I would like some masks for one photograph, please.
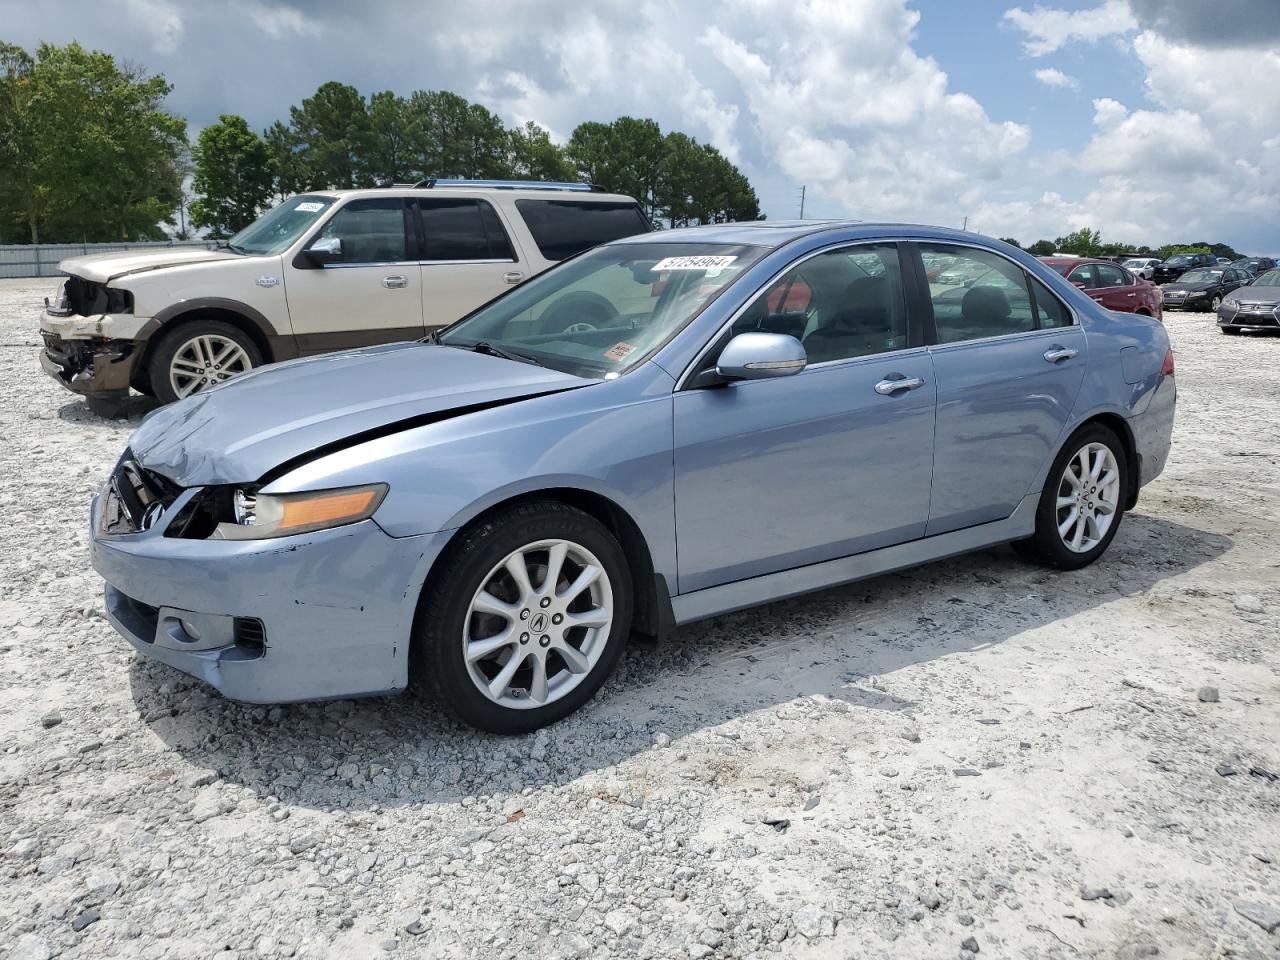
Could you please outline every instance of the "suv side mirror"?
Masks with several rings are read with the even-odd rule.
[[[788,376],[800,372],[807,364],[807,355],[800,341],[789,335],[759,332],[737,334],[723,349],[717,361],[715,371],[718,376],[727,380],[747,380],[764,379]]]
[[[305,256],[312,264],[319,266],[340,260],[342,256],[342,240],[337,237],[323,237],[316,240],[303,252]]]

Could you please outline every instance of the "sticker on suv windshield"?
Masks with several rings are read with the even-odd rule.
[[[621,361],[637,348],[633,345],[624,341],[617,343],[608,349],[604,354],[605,358],[614,361]]]
[[[719,255],[715,256],[707,255],[705,256],[677,256],[664,258],[652,268],[654,272],[659,272],[679,270],[713,270],[718,271],[733,263],[738,257]]]

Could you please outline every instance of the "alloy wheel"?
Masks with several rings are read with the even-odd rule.
[[[1075,553],[1086,553],[1095,548],[1105,537],[1116,517],[1120,499],[1120,471],[1113,451],[1105,443],[1091,442],[1082,447],[1068,462],[1061,476],[1057,493],[1056,516],[1059,536],[1066,547]]]
[[[170,383],[176,395],[182,398],[243,373],[251,369],[253,364],[248,354],[242,346],[234,340],[218,334],[203,334],[191,338],[179,347],[170,364]]]
[[[461,640],[468,673],[475,687],[488,699],[506,708],[530,710],[560,700],[589,676],[603,655],[612,628],[614,607],[612,587],[603,564],[585,547],[567,540],[554,539],[535,542],[515,550],[490,570],[470,601]]]

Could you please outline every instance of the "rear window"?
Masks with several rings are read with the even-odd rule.
[[[461,198],[420,198],[419,203],[425,243],[424,261],[506,260],[515,260],[511,244],[501,223],[491,205],[485,201]]]
[[[516,205],[543,257],[552,261],[560,261],[609,241],[651,231],[651,227],[636,204],[615,202],[586,202],[522,199],[516,201]]]

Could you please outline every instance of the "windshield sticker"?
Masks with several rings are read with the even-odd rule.
[[[317,212],[324,209],[325,204],[322,202],[302,202],[297,205],[296,210],[302,212]]]
[[[714,275],[734,262],[738,258],[732,255],[722,256],[677,256],[664,258],[652,268],[654,272],[660,272],[680,270],[700,270],[715,271],[709,275]]]
[[[604,352],[604,358],[614,361],[620,361],[624,359],[637,348],[633,345],[624,341],[617,343]]]

